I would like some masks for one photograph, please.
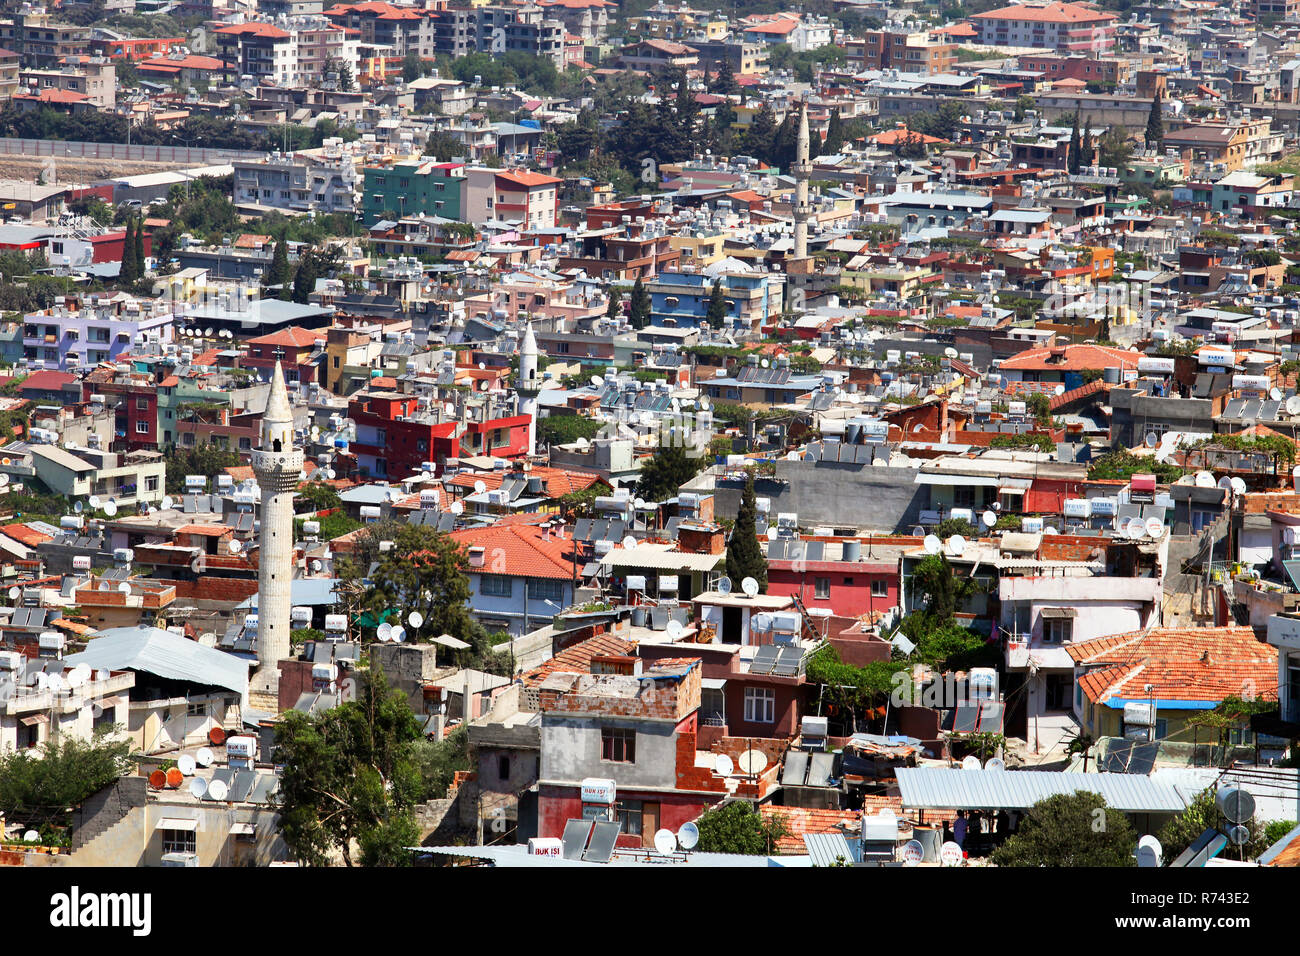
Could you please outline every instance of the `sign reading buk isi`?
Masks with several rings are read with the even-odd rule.
[[[585,778],[581,783],[581,799],[583,803],[611,805],[615,803],[616,793],[615,781],[611,779],[597,778]]]

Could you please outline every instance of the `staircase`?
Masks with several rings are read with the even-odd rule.
[[[125,777],[87,798],[75,814],[71,847],[73,854],[116,826],[128,817],[133,808],[146,806],[147,782],[144,777]]]

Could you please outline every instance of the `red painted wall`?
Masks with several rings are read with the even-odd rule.
[[[707,808],[720,800],[724,794],[710,795],[653,791],[625,790],[619,787],[616,794],[617,801],[634,800],[660,803],[659,827],[676,831],[682,824],[694,820]],[[579,789],[574,787],[542,786],[539,791],[538,812],[538,836],[562,838],[565,823],[570,819],[581,818],[583,807]],[[635,835],[619,835],[618,846],[653,846],[653,833],[644,833],[639,840]]]
[[[898,604],[898,571],[895,567],[867,570],[865,565],[848,562],[814,562],[806,569],[798,571],[782,568],[774,561],[768,572],[768,593],[781,596],[798,596],[808,608],[828,608],[839,616],[854,617],[872,611],[884,611]],[[829,599],[816,598],[816,578],[829,578]],[[872,581],[885,581],[886,593],[884,597],[872,597]]]

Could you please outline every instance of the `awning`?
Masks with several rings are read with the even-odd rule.
[[[45,714],[36,714],[26,717],[20,718],[20,722],[27,726],[32,726],[49,722],[49,716]]]
[[[104,698],[98,702],[99,706],[104,709],[113,708],[121,705],[126,702],[122,697],[114,696],[115,697]]]
[[[947,486],[974,487],[997,487],[1005,480],[994,477],[990,477],[931,472],[921,472],[916,475],[914,483]]]
[[[1046,607],[1041,610],[1041,616],[1046,619],[1060,619],[1073,618],[1077,617],[1077,609],[1073,608],[1057,607]]]
[[[997,492],[1001,495],[1025,495],[1028,489],[1026,488],[1004,485],[1000,485]]]
[[[460,650],[471,648],[470,644],[446,634],[429,639],[433,643],[453,649]]]
[[[252,823],[235,823],[230,826],[228,833],[229,835],[246,836],[251,836],[255,835],[255,825]]]
[[[727,682],[725,679],[709,678],[701,678],[701,689],[722,690]]]
[[[194,819],[164,817],[159,820],[155,830],[197,831],[198,826],[198,821]]]

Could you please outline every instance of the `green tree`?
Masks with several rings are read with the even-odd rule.
[[[712,93],[727,96],[735,95],[740,93],[740,87],[730,63],[729,58],[724,58],[717,74],[709,88]]]
[[[128,742],[112,739],[102,732],[88,741],[75,737],[65,737],[43,744],[36,750],[11,750],[0,754],[0,814],[13,821],[36,824],[66,822],[66,811],[79,805],[92,794],[114,782],[132,768],[131,747]]]
[[[837,155],[843,147],[844,140],[843,125],[839,110],[833,110],[828,121],[827,131],[821,151],[825,155]]]
[[[1069,173],[1073,175],[1078,174],[1081,164],[1081,142],[1079,128],[1079,117],[1077,111],[1074,115],[1072,130],[1067,153],[1067,168]]]
[[[425,620],[418,636],[447,634],[466,641],[474,634],[468,606],[470,595],[468,555],[454,539],[427,526],[402,524],[392,538],[391,549],[379,551],[376,566],[369,576],[371,587],[369,602],[371,608],[378,616],[399,609],[403,615],[412,610],[421,611]]]
[[[1103,797],[1090,791],[1069,794],[1057,794],[1036,803],[1028,811],[1017,832],[992,853],[992,860],[997,866],[1014,867],[1127,867],[1135,865],[1134,854],[1137,836],[1124,813],[1108,807]]]
[[[769,102],[765,100],[743,134],[740,146],[744,153],[764,161],[771,162],[777,129],[775,114]]]
[[[337,491],[331,486],[320,481],[305,482],[297,491],[297,498],[315,512],[338,509],[343,507],[342,501]]]
[[[711,329],[719,329],[723,327],[729,311],[722,286],[721,278],[717,278],[713,283],[708,304],[706,317]]]
[[[636,495],[648,501],[661,501],[676,496],[681,486],[697,474],[705,459],[689,457],[683,448],[677,445],[660,447],[657,453],[643,462],[636,488]]]
[[[644,287],[641,277],[637,276],[631,292],[629,308],[629,317],[632,327],[637,330],[645,328],[650,322],[651,314],[651,300],[649,294]]]
[[[274,244],[271,262],[267,266],[262,277],[262,286],[265,293],[275,288],[277,298],[287,301],[292,291],[292,283],[293,271],[288,259],[287,246],[283,231]]]
[[[241,460],[237,452],[208,443],[186,448],[174,445],[164,454],[165,472],[165,488],[168,493],[178,493],[184,490],[185,476],[190,474],[217,475],[229,467],[239,465]]]
[[[404,83],[409,83],[419,78],[423,72],[423,62],[416,51],[409,51],[403,59],[402,68],[402,78]]]
[[[606,311],[606,317],[615,320],[622,318],[622,298],[621,294],[611,287],[608,291],[609,298]]]
[[[415,747],[415,758],[425,789],[424,799],[441,799],[445,797],[452,783],[456,772],[470,769],[471,763],[468,752],[468,735],[466,727],[464,722],[453,729],[441,740],[420,740]]]
[[[766,819],[749,803],[737,800],[706,811],[696,821],[700,835],[698,849],[702,852],[756,855],[772,854],[779,839],[790,834],[780,819]]]
[[[421,737],[420,722],[412,712],[405,694],[389,686],[378,668],[362,678],[359,697],[312,717],[293,710],[286,712],[275,732],[275,760],[284,766],[276,801],[280,814],[280,833],[294,858],[307,865],[326,865],[336,852],[348,867],[354,865],[354,847],[361,850],[362,862],[377,865],[409,864],[409,856],[398,851],[399,842],[412,836],[411,806],[423,796],[423,784],[414,755],[414,744]]]
[[[1147,122],[1145,137],[1146,146],[1150,149],[1161,149],[1163,145],[1164,131],[1161,96],[1158,88],[1153,98]]]
[[[121,265],[119,275],[122,282],[127,283],[132,283],[138,280],[140,276],[138,260],[136,259],[135,230],[134,218],[129,217],[126,224]]]
[[[1171,861],[1181,854],[1209,827],[1226,833],[1230,826],[1229,822],[1217,805],[1215,788],[1209,787],[1199,793],[1183,812],[1168,821],[1158,834],[1164,861]],[[1273,841],[1268,840],[1264,825],[1253,818],[1246,823],[1249,833],[1249,838],[1242,848],[1246,859],[1252,859],[1267,850]]]
[[[300,254],[298,265],[293,277],[291,298],[293,302],[301,304],[309,304],[310,296],[315,290],[316,281],[319,275],[319,261],[314,249],[307,249]]]
[[[753,471],[748,474],[735,521],[727,546],[725,567],[727,575],[737,588],[745,577],[753,577],[758,583],[762,592],[767,588],[767,563],[765,554],[758,540],[756,530],[756,501]]]
[[[146,272],[147,260],[144,245],[144,224],[142,215],[137,222],[133,243],[134,243],[134,256],[138,274],[137,279]]]

